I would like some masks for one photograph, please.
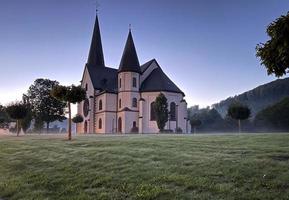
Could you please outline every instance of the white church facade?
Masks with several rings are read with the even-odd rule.
[[[157,96],[161,93],[165,95],[168,101],[169,118],[166,124],[165,129],[175,132],[178,127],[183,132],[189,132],[189,125],[187,119],[187,104],[184,98],[185,94],[167,77],[155,59],[149,61],[142,65],[139,62],[132,35],[130,29],[118,70],[105,66],[98,17],[96,16],[95,24],[88,59],[84,69],[81,85],[86,90],[87,96],[86,100],[78,104],[78,113],[84,117],[84,122],[77,124],[77,133],[81,134],[86,133],[155,133],[159,132],[156,121],[156,116],[154,110],[154,102]]]

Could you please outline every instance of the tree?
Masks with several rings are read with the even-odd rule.
[[[52,97],[50,93],[54,86],[60,85],[57,81],[53,81],[48,79],[43,79],[39,78],[41,79],[36,79],[32,85],[30,86],[28,91],[26,95],[23,95],[23,99],[24,98],[28,101],[31,106],[34,119],[41,120],[46,123],[46,128],[48,133],[50,123],[57,120],[61,121],[65,119],[64,116],[64,111],[66,104]]]
[[[241,131],[241,120],[244,120],[249,118],[251,113],[250,109],[246,106],[238,103],[234,103],[229,106],[227,113],[228,116],[236,120],[238,120],[238,122],[239,134]]]
[[[72,122],[77,123],[82,123],[84,120],[83,116],[79,114],[77,114],[72,118]]]
[[[156,120],[158,127],[161,133],[164,129],[165,125],[168,120],[168,106],[167,99],[164,94],[160,93],[157,97],[155,101],[155,108]]]
[[[69,114],[68,121],[68,140],[71,140],[71,104],[79,103],[84,100],[86,99],[86,92],[81,86],[77,86],[71,85],[73,86],[67,86],[57,85],[55,86],[54,86],[51,92],[51,95],[57,99],[61,101],[66,103],[68,108],[68,116]]]
[[[289,129],[289,97],[285,98],[279,102],[266,108],[259,112],[257,114],[254,120],[255,125],[259,128],[267,128],[276,130],[281,131],[288,131]]]
[[[8,127],[9,119],[9,118],[6,111],[5,112],[5,107],[1,105],[0,106],[0,128],[6,128]]]
[[[194,116],[190,118],[190,124],[194,131],[195,134],[196,132],[196,128],[200,126],[202,123],[200,119],[196,118],[196,116]]]
[[[24,104],[21,102],[15,102],[17,103],[12,103],[6,107],[6,112],[8,113],[9,117],[15,120],[17,120],[16,121],[17,129],[16,127],[17,132],[17,136],[19,136],[20,129],[20,120],[24,119],[29,111],[28,106]]]
[[[288,71],[289,67],[289,12],[285,16],[283,15],[268,25],[266,32],[270,38],[265,44],[261,43],[256,46],[256,56],[260,58],[262,66],[263,64],[267,70],[268,75],[273,74],[278,77],[285,75]]]

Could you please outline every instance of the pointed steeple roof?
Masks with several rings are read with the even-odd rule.
[[[104,67],[104,59],[102,45],[100,31],[97,12],[96,15],[96,16],[94,28],[93,35],[90,48],[89,54],[87,62],[87,65],[95,67]]]
[[[136,51],[132,35],[131,30],[129,30],[129,32],[125,47],[123,53],[119,67],[119,72],[127,72],[125,71],[141,73],[140,65],[139,62]]]

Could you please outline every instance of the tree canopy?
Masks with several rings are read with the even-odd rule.
[[[261,43],[256,46],[256,56],[260,58],[262,66],[263,64],[267,71],[268,75],[273,74],[278,77],[280,77],[288,73],[289,65],[289,11],[287,15],[283,15],[268,25],[266,32],[270,38],[266,43]]]
[[[84,121],[84,119],[82,115],[78,114],[76,114],[72,119],[73,122],[76,123],[80,123]]]
[[[26,95],[24,95],[24,98],[28,101],[31,106],[32,112],[34,119],[42,120],[42,121],[46,123],[47,127],[47,132],[49,128],[49,123],[53,122],[57,120],[61,121],[65,119],[64,115],[64,111],[66,104],[52,97],[50,93],[51,93],[52,88],[60,84],[56,81],[53,81],[48,79],[44,79],[40,78],[41,79],[36,79],[32,85],[30,86],[28,91]]]
[[[165,125],[168,120],[168,106],[167,99],[164,94],[160,93],[157,97],[155,101],[155,108],[156,120],[159,130],[162,131],[164,130]]]

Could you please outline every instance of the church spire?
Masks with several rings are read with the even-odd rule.
[[[131,31],[131,29],[130,27],[127,40],[125,46],[121,60],[119,68],[119,72],[123,72],[127,71],[141,73],[139,61],[137,55],[133,39]]]
[[[96,15],[96,16],[94,28],[93,35],[90,48],[87,64],[88,65],[96,67],[104,67],[104,59],[102,45],[100,31],[97,12]]]

